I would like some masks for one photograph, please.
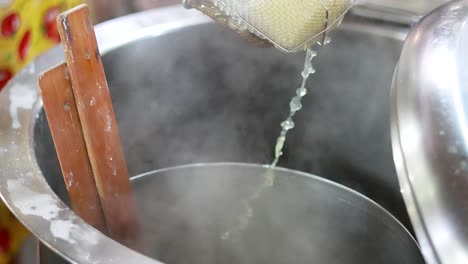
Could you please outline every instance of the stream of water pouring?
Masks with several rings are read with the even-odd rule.
[[[282,129],[279,136],[276,141],[274,152],[274,159],[268,168],[264,176],[264,181],[258,190],[248,199],[243,201],[245,211],[239,218],[239,224],[236,228],[227,231],[221,235],[221,239],[224,240],[230,239],[234,233],[240,233],[245,229],[253,216],[253,210],[251,206],[252,201],[258,198],[266,188],[273,186],[275,179],[274,172],[269,168],[274,168],[280,160],[286,139],[288,131],[294,128],[295,124],[293,118],[296,113],[302,109],[302,99],[307,93],[307,89],[306,87],[307,81],[311,75],[315,73],[315,70],[312,63],[313,58],[317,56],[317,52],[308,47],[306,53],[303,72],[301,72],[302,78],[301,86],[296,91],[296,95],[291,100],[289,106],[289,115],[281,124]],[[328,44],[329,39],[326,40],[324,44]]]
[[[300,87],[296,90],[296,94],[290,102],[290,109],[288,117],[281,124],[282,129],[278,138],[277,139],[275,147],[275,156],[273,162],[269,165],[272,167],[276,166],[280,159],[288,131],[294,128],[295,124],[293,118],[296,113],[302,109],[302,99],[307,93],[306,83],[310,75],[314,74],[315,70],[312,63],[313,58],[317,56],[317,52],[309,48],[306,52],[306,56],[303,70],[301,74],[303,79]]]

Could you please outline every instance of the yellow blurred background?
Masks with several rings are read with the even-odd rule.
[[[33,0],[10,0],[10,4],[3,4],[0,8],[1,29],[0,34],[0,88],[5,85],[5,82],[9,79],[26,64],[32,60],[39,54],[45,51],[59,42],[59,38],[55,21],[56,16],[61,12],[78,4],[81,0],[43,0],[39,1]]]

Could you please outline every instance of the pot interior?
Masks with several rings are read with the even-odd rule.
[[[272,160],[274,144],[280,130],[280,123],[286,116],[291,98],[300,84],[304,53],[286,54],[274,49],[259,49],[251,46],[235,34],[214,24],[207,23],[188,27],[157,36],[149,36],[128,43],[104,54],[103,59],[128,164],[130,175],[136,175],[157,169],[186,164],[204,162],[225,162],[268,163]],[[367,196],[387,209],[409,228],[410,226],[400,193],[391,153],[389,119],[389,99],[392,76],[402,45],[400,41],[365,32],[355,28],[351,30],[339,30],[334,33],[330,44],[318,50],[318,57],[313,61],[318,72],[311,77],[308,85],[310,92],[304,99],[303,110],[296,115],[296,127],[289,133],[280,166],[319,175],[349,187]],[[34,150],[41,170],[56,193],[66,202],[67,196],[46,118],[41,111],[34,125]]]

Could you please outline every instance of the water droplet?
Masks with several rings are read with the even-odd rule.
[[[294,128],[295,124],[292,120],[287,120],[281,123],[281,127],[285,130],[290,130]],[[281,139],[283,138],[282,136]],[[284,138],[283,141],[284,143]]]
[[[314,50],[310,49],[307,49],[306,53],[307,59],[305,60],[309,59],[309,60],[317,56],[318,53]]]
[[[301,97],[299,96],[294,97],[291,101],[290,104],[290,106],[291,112],[295,112],[299,111],[302,107],[301,101]],[[292,123],[292,120],[291,121]]]
[[[307,89],[305,88],[298,88],[296,91],[296,93],[297,95],[302,97],[306,95],[307,93]]]
[[[67,101],[64,105],[63,109],[65,109],[63,110],[67,112],[70,111],[70,106],[68,102]]]

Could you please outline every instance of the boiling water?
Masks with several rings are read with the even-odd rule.
[[[296,113],[302,109],[302,98],[307,94],[307,90],[306,86],[308,78],[315,73],[315,70],[312,63],[313,58],[317,56],[317,52],[309,48],[306,51],[304,66],[302,73],[302,82],[300,87],[296,89],[296,93],[289,103],[289,114],[285,120],[281,124],[281,131],[279,137],[277,138],[274,150],[274,159],[271,164],[266,167],[271,168],[275,167],[279,161],[286,141],[288,131],[294,128],[295,126],[293,119]],[[235,235],[239,235],[247,227],[250,220],[253,216],[253,208],[251,207],[251,203],[260,196],[263,191],[267,188],[273,186],[275,179],[273,170],[267,169],[264,176],[264,181],[255,193],[243,202],[244,208],[245,211],[240,216],[238,220],[239,222],[238,226],[222,234],[221,239],[226,240],[231,238]],[[327,38],[324,44],[328,43],[330,39]]]

